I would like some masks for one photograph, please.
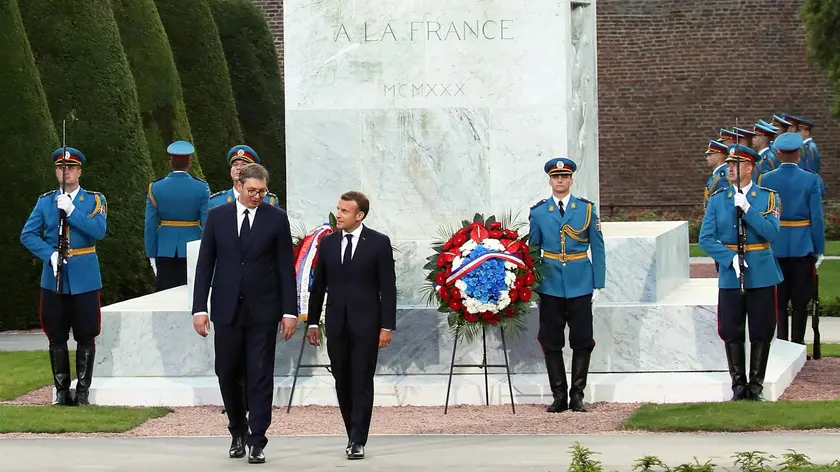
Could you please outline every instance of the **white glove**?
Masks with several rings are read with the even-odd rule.
[[[818,256],[817,254],[817,259],[815,263],[815,268],[819,268],[824,258],[823,254],[819,254]]]
[[[592,295],[591,303],[594,304],[596,303],[600,296],[600,289],[594,289]]]
[[[736,274],[736,277],[740,277],[740,272],[739,259],[737,254],[733,257],[733,261],[732,264]],[[748,266],[746,260],[744,260],[744,269],[748,268]]]
[[[50,262],[54,273],[54,277],[57,277],[58,268],[57,263],[58,265],[58,252],[56,251],[51,254],[50,258]],[[63,259],[63,263],[65,264],[67,263],[66,259]]]
[[[750,206],[749,202],[747,200],[746,195],[740,193],[736,193],[734,197],[734,204],[736,207],[740,207],[745,214],[749,210]]]
[[[67,194],[60,194],[56,199],[57,205],[59,209],[64,210],[68,217],[72,213],[75,207],[74,206],[71,197]]]
[[[149,258],[149,261],[152,268],[155,276],[157,275],[157,272],[155,258]]]

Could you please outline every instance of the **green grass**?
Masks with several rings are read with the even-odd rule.
[[[840,241],[826,241],[826,247],[825,256],[840,256]],[[689,249],[690,257],[708,257],[706,253],[701,249],[699,247],[697,243],[691,243]]]
[[[33,433],[60,433],[75,432],[90,433],[99,432],[112,433],[128,431],[151,419],[165,416],[170,410],[164,407],[144,408],[91,406],[87,407],[75,407],[0,405],[0,433],[24,432]],[[46,351],[16,351],[14,352],[0,352],[0,401],[12,400],[28,392],[52,384],[52,377],[49,356]],[[75,352],[71,350],[71,373],[75,364]]]
[[[25,406],[0,405],[0,416],[3,420],[0,424],[0,433],[26,432],[35,433],[63,433],[74,432],[97,433],[101,432],[110,433],[116,433],[128,431],[149,420],[164,416],[169,413],[169,408],[159,407],[150,408],[108,407],[95,406],[83,407]]]
[[[12,400],[28,392],[50,384],[52,381],[52,377],[49,356],[46,351],[22,351],[18,352],[0,352],[0,401]],[[75,351],[71,351],[71,371],[74,371],[75,359]]]
[[[840,344],[830,343],[821,343],[821,353],[822,357],[840,357]],[[808,355],[813,355],[813,345],[808,343],[807,348]],[[810,328],[810,319],[809,321],[809,330]]]
[[[840,401],[793,401],[759,402],[742,401],[738,402],[726,402],[679,404],[643,404],[625,423],[625,429],[661,432],[739,432],[772,430],[777,429],[800,430],[840,427]]]

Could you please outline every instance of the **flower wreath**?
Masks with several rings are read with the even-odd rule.
[[[296,276],[296,297],[298,316],[299,321],[307,322],[307,315],[310,291],[314,280],[314,272],[316,265],[318,253],[318,248],[323,237],[335,231],[336,227],[336,220],[334,214],[330,212],[328,221],[311,232],[304,230],[294,237],[294,248],[293,257]],[[324,322],[322,309],[322,317],[317,323],[323,327]]]
[[[426,289],[429,293],[429,304],[436,303],[440,312],[449,313],[448,321],[455,334],[462,333],[468,340],[474,338],[485,326],[497,326],[514,334],[521,332],[526,326],[524,314],[530,310],[532,294],[531,287],[541,281],[538,248],[528,246],[528,235],[520,236],[517,229],[523,225],[510,225],[510,218],[505,218],[506,222],[496,221],[495,215],[486,218],[477,213],[472,221],[464,220],[461,228],[456,231],[442,229],[443,241],[436,242],[434,247],[435,253],[428,257],[424,269],[429,270],[426,279]]]

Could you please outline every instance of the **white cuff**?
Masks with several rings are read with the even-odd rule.
[[[297,319],[297,316],[289,314],[285,314],[284,313],[283,318],[292,318]]]
[[[192,314],[194,315],[192,316],[207,315],[209,314],[206,312],[197,312]]]
[[[386,331],[390,332],[391,330],[386,328],[382,328],[380,329]]]
[[[319,325],[309,325],[310,330],[311,329],[315,328],[313,329],[318,329],[319,327]]]

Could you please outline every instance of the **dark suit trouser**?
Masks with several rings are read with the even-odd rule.
[[[157,271],[156,278],[156,291],[160,291],[176,287],[187,284],[187,261],[185,257],[156,257],[155,262]]]
[[[593,332],[592,294],[571,298],[562,298],[544,294],[540,294],[539,309],[540,328],[538,334],[538,339],[544,353],[561,352],[565,345],[565,326],[569,325],[569,340],[570,348],[574,351],[591,351],[595,344]]]
[[[803,257],[778,258],[779,263],[784,279],[778,286],[778,318],[777,337],[784,340],[788,340],[789,325],[788,304],[792,305],[792,323],[790,323],[790,341],[796,343],[803,344],[807,325],[807,304],[815,296],[815,260],[811,255]]]
[[[378,355],[379,331],[361,335],[352,334],[346,326],[343,330],[327,339],[327,348],[335,384],[338,402],[349,440],[364,446],[368,438],[374,399],[374,377]]]
[[[240,299],[234,321],[229,325],[214,324],[215,332],[215,370],[217,375],[224,404],[229,420],[228,428],[232,435],[247,435],[250,426],[250,433],[247,437],[247,445],[252,446],[257,445],[263,447],[267,444],[266,432],[271,423],[272,410],[274,366],[278,323],[258,324],[250,319],[246,300]],[[248,416],[246,421],[246,396]],[[243,390],[243,378],[245,383]]]
[[[776,286],[746,289],[743,301],[739,288],[732,289],[720,288],[718,304],[718,332],[722,340],[727,344],[745,344],[746,323],[749,323],[749,337],[751,343],[761,342],[768,343],[772,340],[776,326]]]

